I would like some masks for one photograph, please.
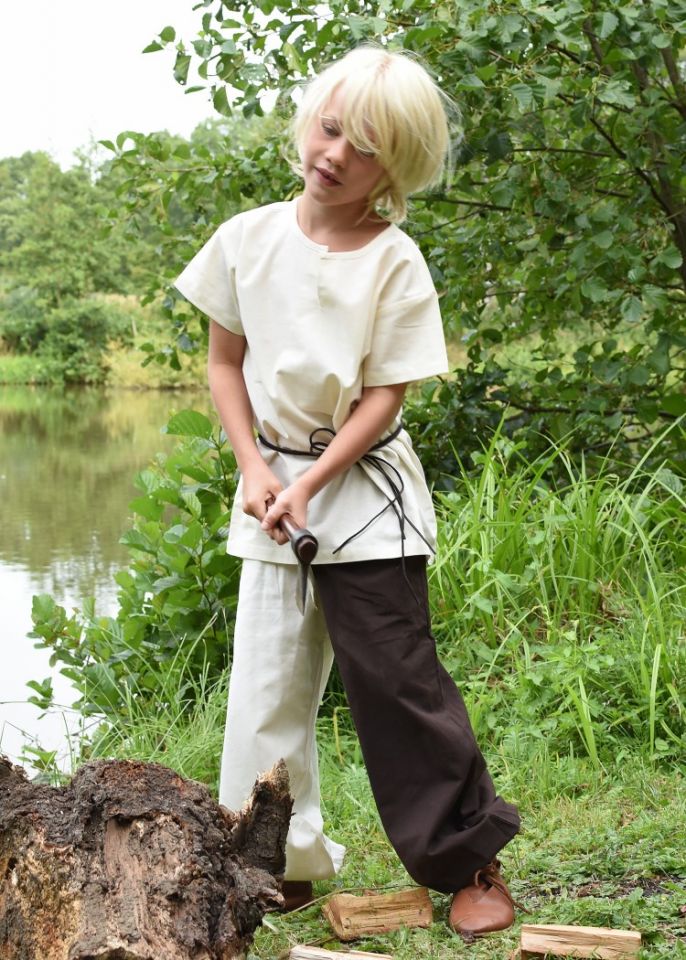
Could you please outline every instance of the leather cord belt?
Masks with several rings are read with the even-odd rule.
[[[385,480],[389,492],[385,494],[387,501],[386,505],[372,517],[358,530],[346,539],[331,552],[335,555],[351,542],[361,535],[387,510],[392,509],[398,521],[401,541],[401,561],[404,577],[410,586],[405,567],[405,526],[410,526],[426,545],[431,552],[436,552],[421,532],[406,515],[403,501],[404,481],[398,469],[386,459],[376,453],[397,438],[403,428],[402,422],[395,429],[372,446],[357,462],[366,464],[376,470]],[[320,427],[312,431],[309,436],[309,449],[305,450],[286,447],[273,443],[258,432],[258,441],[268,449],[284,454],[315,459],[322,455],[336,434],[332,428]],[[413,596],[418,601],[410,585]]]

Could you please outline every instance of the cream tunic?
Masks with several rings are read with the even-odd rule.
[[[364,387],[410,382],[447,371],[448,363],[437,297],[426,263],[414,242],[393,224],[358,251],[333,252],[309,239],[298,226],[295,201],[269,205],[239,214],[221,226],[181,273],[175,285],[190,302],[229,331],[247,338],[243,372],[258,431],[271,442],[297,450],[309,450],[311,433],[319,428],[340,429]],[[307,524],[320,541],[317,563],[345,562],[401,556],[400,522],[389,504],[390,489],[385,477],[363,460],[333,480],[309,502]],[[406,431],[376,453],[401,474],[405,515],[422,535],[405,525],[404,554],[428,554],[435,540],[435,515],[423,472]],[[240,482],[231,516],[227,551],[234,556],[280,563],[296,562],[290,547],[276,545],[261,529],[257,520],[243,513]],[[311,466],[312,459],[274,452],[260,445],[264,459],[285,487]],[[339,552],[334,550],[381,511],[381,515]]]

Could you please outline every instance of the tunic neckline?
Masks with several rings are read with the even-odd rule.
[[[372,249],[384,242],[390,234],[391,238],[398,230],[397,226],[391,223],[375,237],[362,246],[353,250],[343,251],[330,251],[328,246],[314,241],[304,233],[298,222],[297,211],[299,196],[289,201],[291,212],[291,221],[294,232],[300,241],[309,248],[319,253],[321,257],[328,259],[351,259],[365,255]]]

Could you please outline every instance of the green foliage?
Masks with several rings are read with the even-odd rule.
[[[107,232],[103,230],[103,210],[115,202],[114,185],[118,177],[102,162],[97,172],[87,156],[76,167],[65,172],[44,153],[28,153],[19,158],[0,159],[0,267],[3,271],[0,292],[0,342],[8,353],[40,355],[41,381],[95,383],[103,381],[106,373],[105,349],[109,341],[127,341],[131,320],[120,306],[104,301],[100,294],[132,291],[143,267],[152,256],[151,246],[124,237],[123,227]]]
[[[11,290],[0,302],[0,338],[9,352],[20,354],[29,354],[36,351],[47,333],[47,325],[45,309],[41,303],[37,291],[30,287],[18,286]]]
[[[577,343],[572,357],[566,361],[547,349],[527,359],[526,365],[508,363],[508,356],[492,355],[483,363],[472,359],[449,378],[426,381],[405,406],[404,418],[429,481],[436,489],[451,490],[458,484],[461,469],[473,469],[486,440],[498,431],[517,443],[523,457],[531,461],[544,454],[551,441],[564,447],[573,460],[591,470],[611,458],[617,471],[626,474],[648,450],[647,466],[658,468],[665,461],[682,476],[686,471],[686,437],[682,416],[686,411],[686,395],[674,378],[669,357],[686,345],[686,336],[676,332],[671,338],[659,336],[654,342],[620,346],[615,338]],[[660,444],[653,443],[655,425],[672,424],[660,433]],[[472,346],[471,356],[483,356],[480,346]]]
[[[608,465],[594,474],[577,476],[564,452],[554,451],[532,463],[522,462],[520,449],[499,436],[478,460],[478,471],[440,499],[443,515],[437,559],[432,571],[435,632],[444,661],[456,677],[462,679],[473,722],[481,739],[506,744],[511,736],[546,743],[551,752],[582,751],[597,767],[640,746],[648,757],[682,757],[686,742],[686,713],[682,678],[686,673],[686,650],[681,639],[686,597],[682,573],[684,561],[684,489],[681,480],[666,467],[648,474],[639,467],[621,481]],[[568,483],[553,486],[546,481],[552,458],[568,469]]]
[[[274,91],[279,91],[273,111],[265,120],[262,144],[219,145],[213,152],[168,150],[163,143],[129,135],[112,146],[127,175],[128,214],[147,215],[158,204],[158,229],[176,240],[157,285],[167,284],[215,225],[241,205],[287,198],[297,186],[281,157],[285,125],[302,79],[358,42],[373,41],[419,54],[463,111],[465,136],[455,149],[454,175],[444,187],[414,199],[409,228],[424,250],[440,294],[447,330],[464,338],[470,349],[471,370],[441,389],[441,404],[458,410],[485,396],[493,407],[456,431],[460,437],[498,423],[504,409],[512,411],[515,428],[559,440],[574,428],[577,448],[603,448],[621,431],[628,442],[621,454],[627,458],[639,447],[635,437],[648,437],[684,409],[683,323],[686,312],[686,221],[684,193],[686,86],[683,79],[686,8],[682,0],[627,4],[602,12],[589,0],[569,0],[554,5],[512,0],[495,6],[466,0],[449,5],[428,2],[333,0],[324,6],[280,0],[241,6],[228,17],[223,3],[205,2],[198,37],[188,45],[167,27],[148,50],[175,46],[177,79],[184,84],[193,59],[219,113],[259,121]],[[543,340],[542,360],[530,377],[498,364],[501,348],[535,333]],[[192,346],[203,338],[185,305],[175,310],[176,296],[169,288],[167,304],[179,345]],[[186,209],[197,209],[191,228],[175,231],[169,209],[178,186]],[[573,329],[581,346],[574,357],[563,354],[559,333]],[[454,470],[454,458],[440,456],[447,469]],[[675,450],[675,464],[682,468],[682,450]]]
[[[40,382],[96,384],[104,382],[107,372],[107,349],[110,344],[131,342],[131,310],[97,295],[76,300],[65,300],[61,306],[48,310],[39,303],[35,289],[17,287],[0,304],[0,337],[9,351],[19,356],[29,355],[37,362],[28,368]]]
[[[233,497],[235,462],[205,415],[187,410],[171,419],[166,431],[184,438],[169,457],[158,457],[156,463],[138,475],[136,482],[142,494],[130,504],[136,516],[132,529],[121,538],[131,552],[130,566],[116,576],[120,589],[117,617],[97,617],[91,600],[84,605],[83,613],[70,616],[46,594],[33,599],[34,636],[53,652],[51,659],[74,684],[80,695],[79,708],[83,716],[100,715],[110,719],[129,716],[133,697],[139,709],[159,709],[164,699],[159,677],[170,671],[178,680],[178,666],[196,678],[206,669],[208,681],[213,683],[226,666],[237,592],[239,562],[227,555],[225,545],[229,504]]]
[[[118,203],[108,212],[111,229],[121,229],[123,209],[127,218],[123,225],[132,243],[144,243],[155,248],[156,255],[142,281],[147,285],[143,303],[153,302],[163,289],[162,309],[173,332],[172,343],[163,349],[153,348],[148,352],[147,362],[159,361],[180,370],[180,356],[196,350],[206,341],[207,319],[200,317],[200,328],[196,326],[198,316],[171,286],[171,282],[218,224],[240,211],[260,203],[281,200],[295,189],[295,180],[282,158],[283,121],[276,113],[269,117],[219,119],[199,125],[188,142],[163,132],[145,135],[130,131],[120,134],[115,143],[104,140],[103,145],[116,154],[111,169],[120,182]]]
[[[66,303],[50,313],[46,333],[39,346],[38,354],[46,360],[51,382],[80,383],[92,384],[104,382],[106,373],[106,348],[110,340],[119,339],[129,335],[128,316],[115,306],[94,297]]]

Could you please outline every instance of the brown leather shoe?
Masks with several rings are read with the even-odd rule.
[[[284,913],[293,911],[305,906],[313,900],[313,890],[311,881],[284,881],[282,885],[282,892],[284,899],[284,905],[280,911]]]
[[[486,866],[476,871],[472,883],[454,894],[449,915],[449,927],[467,939],[487,933],[506,929],[514,923],[514,901],[499,871],[500,865],[499,860],[494,860]]]

